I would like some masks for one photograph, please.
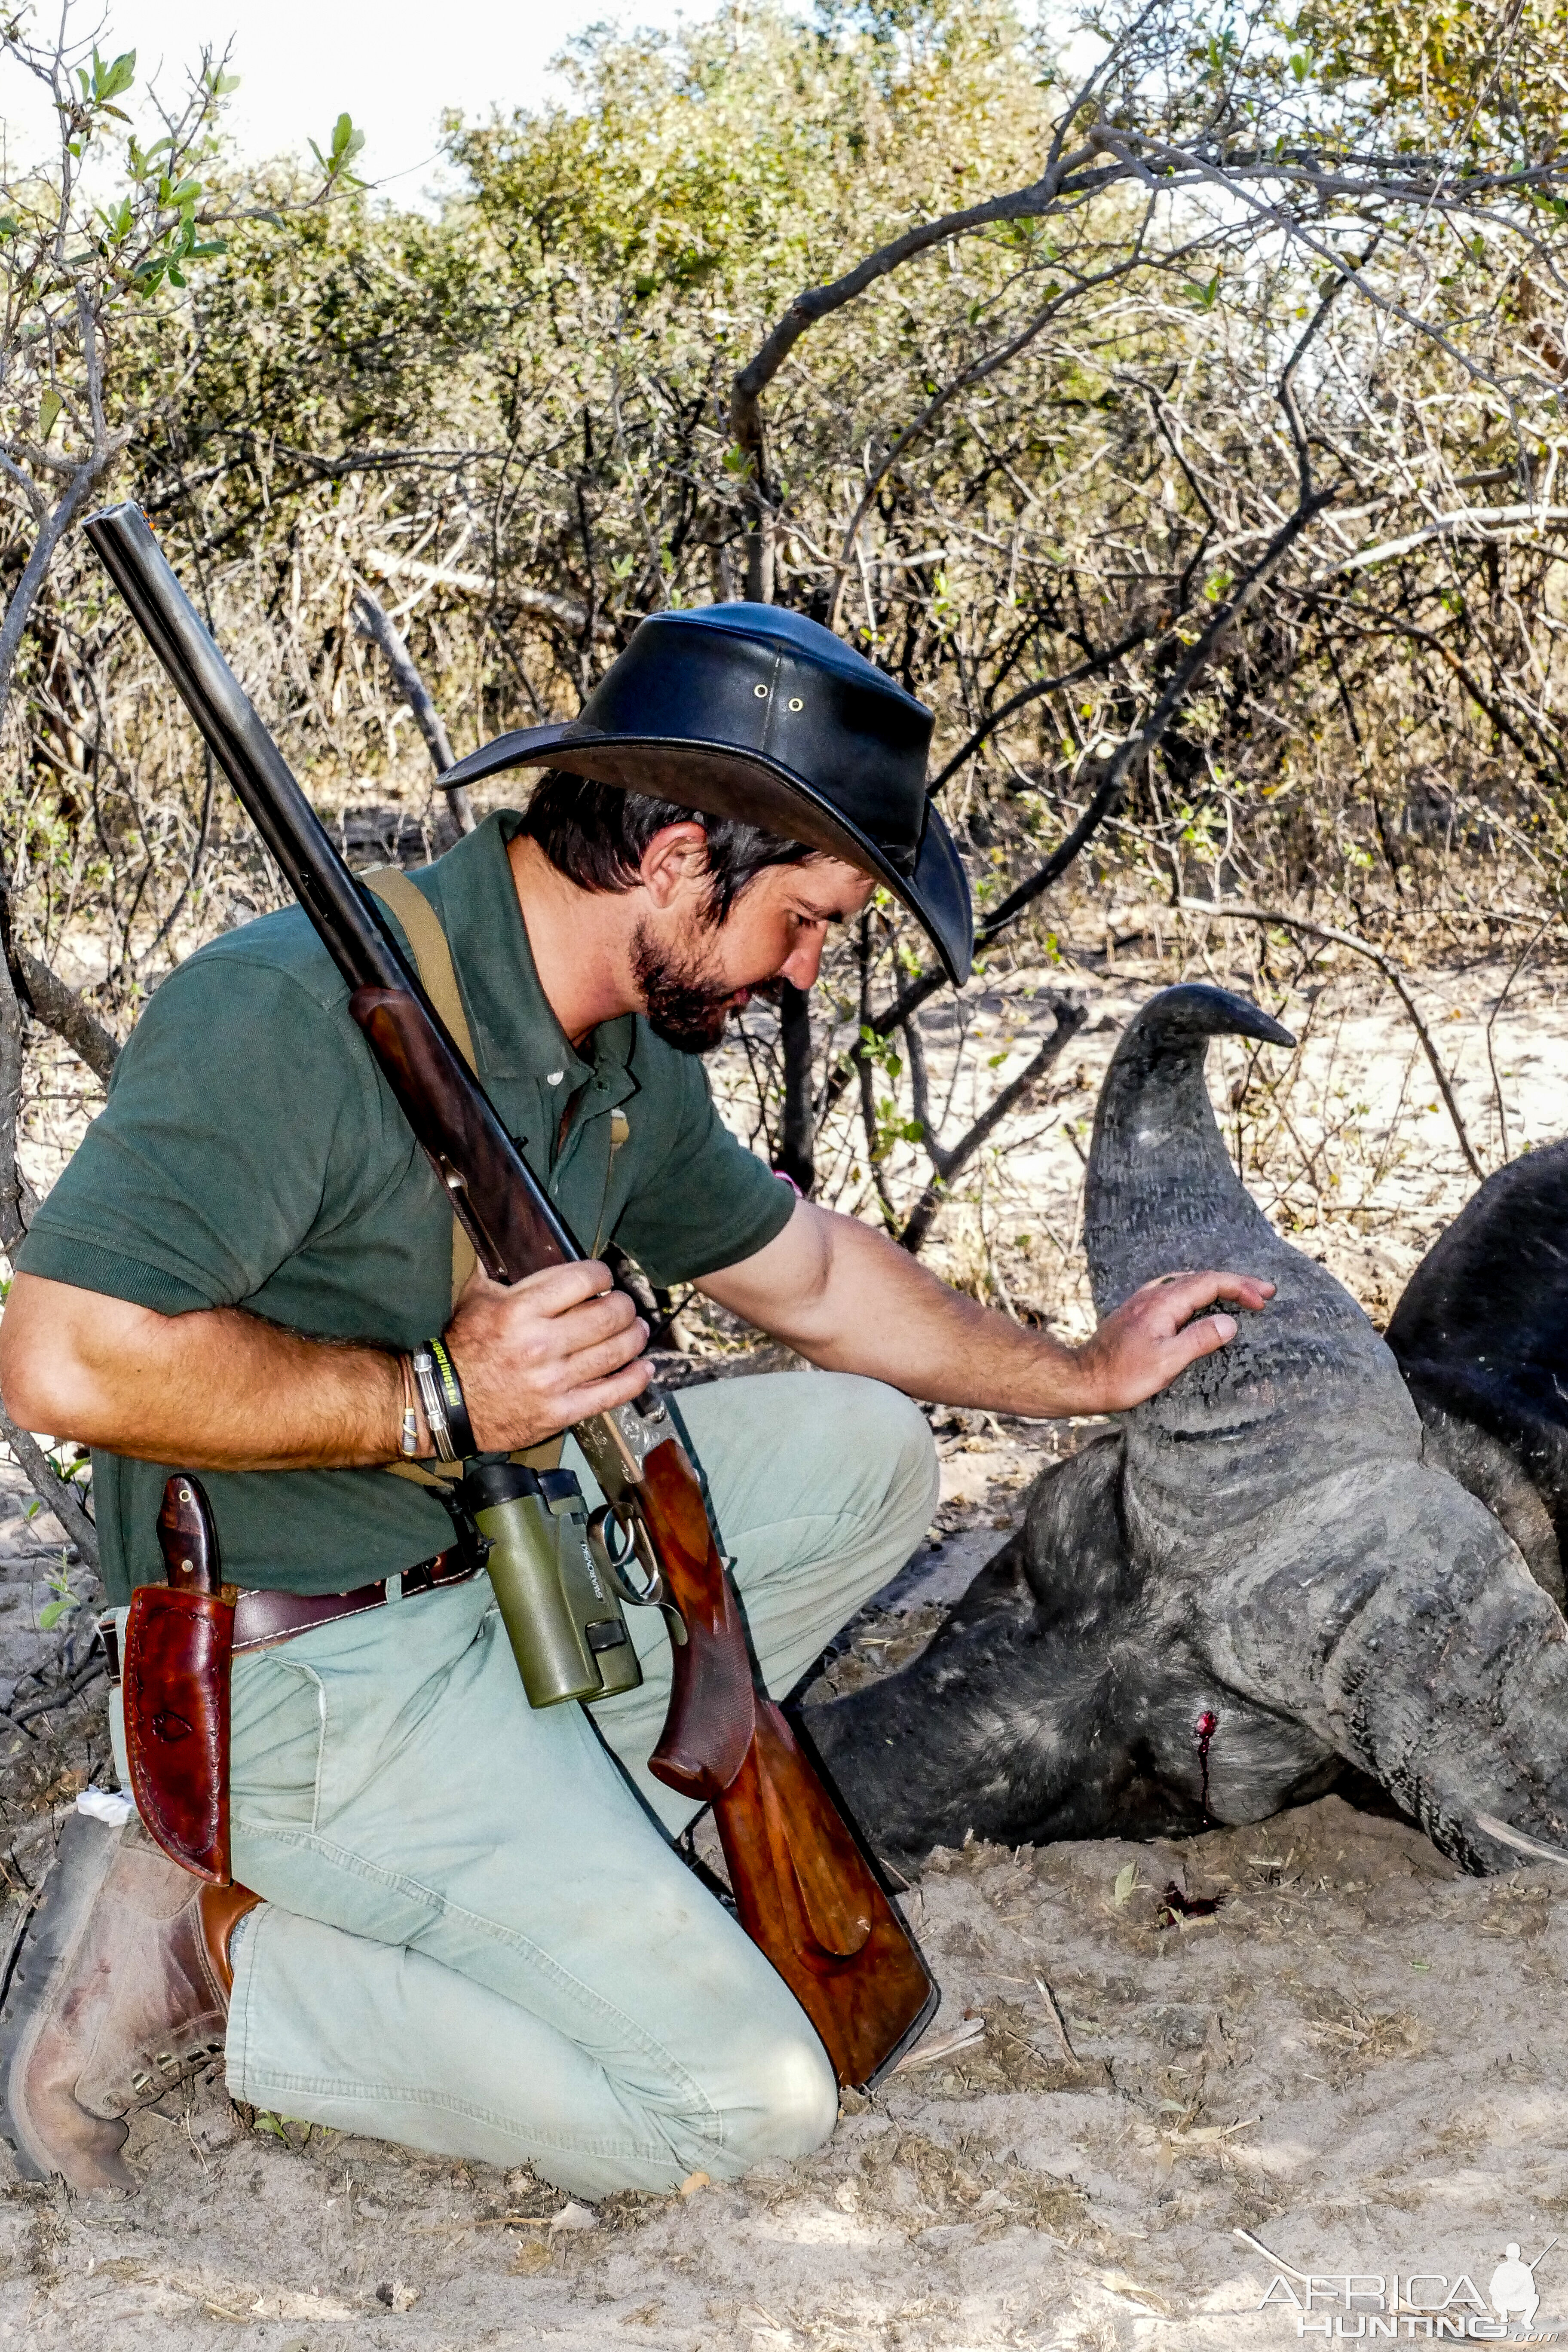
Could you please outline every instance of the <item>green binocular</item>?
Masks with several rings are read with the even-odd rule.
[[[521,1465],[502,1461],[475,1464],[463,1481],[458,1496],[488,1547],[486,1566],[530,1704],[537,1709],[574,1700],[592,1701],[636,1688],[643,1679],[622,1604],[651,1605],[663,1598],[656,1569],[639,1589],[626,1578],[633,1548],[618,1518],[612,1528],[608,1511],[590,1513],[575,1475],[563,1470],[535,1472]]]

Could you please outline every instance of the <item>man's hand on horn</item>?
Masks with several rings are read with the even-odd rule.
[[[1086,1401],[1076,1409],[1085,1413],[1125,1411],[1160,1392],[1192,1361],[1215,1352],[1235,1338],[1238,1326],[1234,1313],[1204,1314],[1219,1302],[1260,1311],[1275,1294],[1274,1283],[1230,1272],[1209,1271],[1165,1275],[1144,1285],[1101,1321],[1092,1338],[1076,1351],[1076,1365],[1084,1381]]]

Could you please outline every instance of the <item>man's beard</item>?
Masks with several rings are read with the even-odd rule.
[[[679,1052],[699,1055],[713,1050],[721,1043],[735,988],[712,982],[696,961],[682,961],[656,943],[645,924],[638,924],[633,939],[633,972],[646,1004],[646,1016],[655,1034]]]

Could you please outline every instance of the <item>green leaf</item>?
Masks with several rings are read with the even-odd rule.
[[[288,2146],[291,2146],[281,2122],[276,2115],[267,2111],[258,2111],[256,2116],[253,2128],[258,2132],[263,2132],[276,2137]]]
[[[137,52],[133,50],[121,54],[106,69],[94,48],[93,55],[93,99],[100,106],[131,88],[133,83]]]
[[[1139,1884],[1139,1864],[1134,1861],[1125,1865],[1118,1874],[1114,1884],[1114,1901],[1117,1908],[1124,1907]]]
[[[41,437],[47,443],[64,404],[58,393],[50,388],[42,394],[39,405],[39,422]]]
[[[209,82],[209,88],[213,96],[220,100],[229,95],[241,85],[241,77],[216,70],[212,73]]]
[[[338,182],[357,186],[363,184],[353,179],[348,168],[364,147],[365,133],[355,127],[348,111],[343,110],[334,124],[330,151],[325,156],[313,140],[310,142],[312,152],[330,183]]]
[[[74,1596],[56,1600],[47,1604],[39,1612],[38,1623],[41,1631],[47,1632],[52,1630],[63,1616],[70,1612],[77,1605]]]

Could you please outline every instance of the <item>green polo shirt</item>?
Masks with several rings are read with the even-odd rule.
[[[348,991],[303,914],[295,908],[253,921],[201,949],[158,987],[116,1066],[107,1104],[43,1205],[16,1261],[25,1272],[132,1301],[168,1315],[232,1305],[300,1332],[405,1349],[444,1327],[449,1314],[451,1216],[444,1194],[347,1011]],[[483,1084],[502,1119],[585,1249],[616,1240],[658,1285],[688,1281],[755,1253],[784,1228],[794,1195],[721,1125],[700,1061],[666,1046],[637,1016],[605,1024],[574,1053],[549,1006],[535,971],[505,851],[519,819],[502,811],[414,878],[433,904],[449,940]],[[214,1507],[226,1580],[309,1593],[342,1591],[415,1564],[450,1541],[447,1514],[427,1492],[382,1471],[201,1474]],[[163,1574],[153,1529],[170,1469],[94,1452],[94,1493],[106,1588],[111,1603]],[[610,1113],[619,1106],[630,1132],[613,1153]]]

